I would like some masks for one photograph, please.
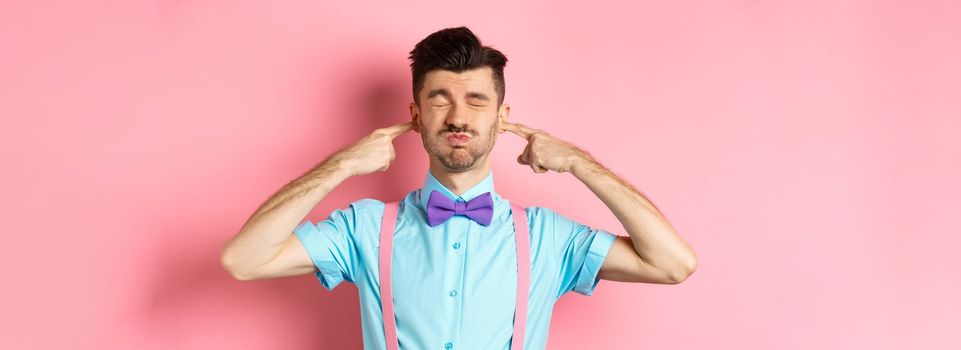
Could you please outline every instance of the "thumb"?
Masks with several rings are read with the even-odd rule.
[[[519,154],[521,155],[518,155],[517,160],[518,163],[524,165],[529,165],[529,163],[528,162],[524,160],[523,154]]]

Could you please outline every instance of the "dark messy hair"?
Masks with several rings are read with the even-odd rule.
[[[486,66],[491,68],[499,107],[504,100],[505,88],[503,69],[507,62],[505,55],[493,48],[482,45],[479,38],[466,27],[460,27],[443,29],[431,34],[416,44],[409,56],[413,82],[413,95],[415,103],[419,104],[418,93],[423,86],[427,73],[436,69],[448,70],[457,73]]]

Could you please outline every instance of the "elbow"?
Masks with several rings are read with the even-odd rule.
[[[678,268],[668,274],[669,284],[678,284],[686,280],[689,276],[693,274],[696,269],[697,265],[696,258],[692,257],[684,264],[681,264],[682,268]]]
[[[230,253],[229,246],[225,246],[222,250],[220,256],[220,262],[221,266],[229,275],[232,278],[239,281],[244,281],[251,280],[250,276],[246,272],[241,269],[237,267],[236,258]]]

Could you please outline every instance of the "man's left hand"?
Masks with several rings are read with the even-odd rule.
[[[560,139],[542,130],[532,128],[516,123],[505,122],[501,122],[501,132],[509,131],[526,139],[528,143],[523,153],[518,156],[517,161],[523,165],[529,165],[535,173],[544,173],[550,170],[557,172],[571,172],[574,166],[581,162],[593,160],[589,154],[570,143]]]

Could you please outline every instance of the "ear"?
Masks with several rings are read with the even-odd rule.
[[[509,115],[510,109],[510,105],[506,103],[503,103],[499,109],[498,113],[498,117],[499,121],[498,123],[499,127],[505,123],[506,122]],[[507,130],[500,128],[499,133],[503,133]]]
[[[413,132],[420,133],[420,117],[419,108],[415,102],[411,102],[409,107],[410,111],[411,119],[415,126],[413,129]]]

